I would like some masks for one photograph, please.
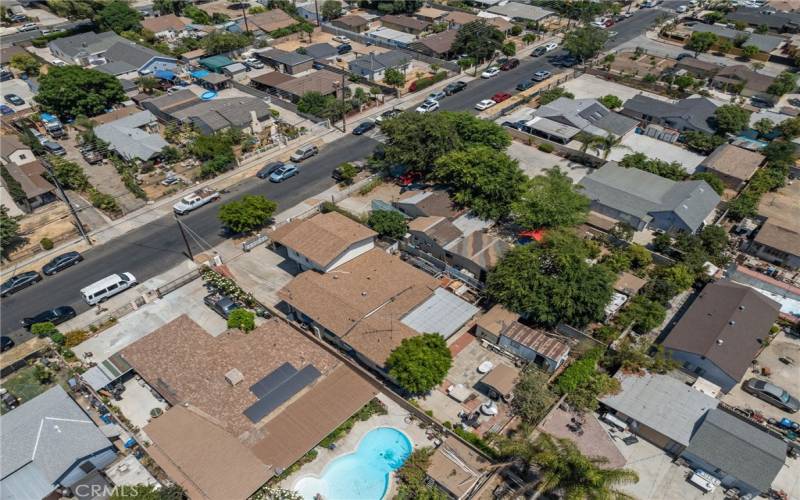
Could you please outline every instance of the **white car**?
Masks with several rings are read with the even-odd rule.
[[[419,113],[428,113],[433,112],[439,109],[439,102],[432,100],[426,100],[418,107],[414,110]]]
[[[558,47],[558,43],[554,42],[551,42],[546,45],[545,46],[546,51],[549,52],[556,49]]]
[[[688,11],[688,7],[685,5],[681,5],[676,8],[676,12],[679,13],[684,13]]]
[[[481,74],[481,78],[487,79],[496,76],[500,73],[500,69],[498,67],[492,66],[487,69]]]
[[[333,37],[333,41],[340,42],[338,43],[345,44],[350,43],[350,39],[347,37],[342,35],[338,35]]]
[[[488,99],[484,99],[476,104],[475,107],[477,110],[482,111],[487,109],[497,104],[494,100]]]
[[[51,64],[54,66],[66,66],[66,64],[63,60],[57,59],[53,59],[50,64]]]
[[[17,30],[19,32],[24,32],[31,31],[39,29],[37,24],[35,23],[27,23],[18,27]]]

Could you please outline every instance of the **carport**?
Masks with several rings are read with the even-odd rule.
[[[132,367],[119,354],[115,354],[85,372],[81,376],[85,383],[91,387],[94,391],[98,391],[121,379],[126,374],[132,371]]]

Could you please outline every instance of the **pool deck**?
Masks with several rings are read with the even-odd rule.
[[[316,459],[300,468],[297,472],[280,483],[280,487],[292,490],[299,480],[306,477],[321,477],[326,465],[340,456],[356,451],[361,440],[369,431],[379,427],[390,427],[403,432],[411,442],[414,449],[422,447],[433,447],[434,443],[428,440],[425,431],[418,426],[418,419],[408,424],[404,419],[410,414],[383,394],[379,393],[376,397],[386,405],[388,411],[387,415],[376,415],[365,421],[356,423],[349,433],[337,442],[334,450],[317,447],[318,455]],[[393,498],[394,478],[391,477],[385,498]]]

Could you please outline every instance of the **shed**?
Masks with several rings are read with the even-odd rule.
[[[507,401],[511,399],[513,390],[520,373],[518,369],[505,364],[498,364],[479,381],[489,390],[489,396],[495,395]]]
[[[222,73],[224,67],[229,66],[235,62],[229,58],[225,56],[219,55],[209,57],[203,58],[198,61],[200,65],[206,68],[210,71],[217,73]]]
[[[300,54],[296,52],[290,52],[279,49],[272,49],[255,53],[257,57],[280,72],[293,75],[305,71],[312,69],[314,57],[306,54]]]

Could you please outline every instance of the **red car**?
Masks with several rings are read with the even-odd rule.
[[[614,25],[614,21],[612,19],[608,19],[604,24],[605,27],[610,27]]]
[[[498,93],[497,93],[493,96],[491,98],[495,103],[499,103],[508,99],[512,97],[512,95],[508,93],[502,92]]]
[[[515,58],[511,58],[503,63],[499,68],[503,71],[507,71],[515,68],[519,65],[520,61],[519,60]]]

